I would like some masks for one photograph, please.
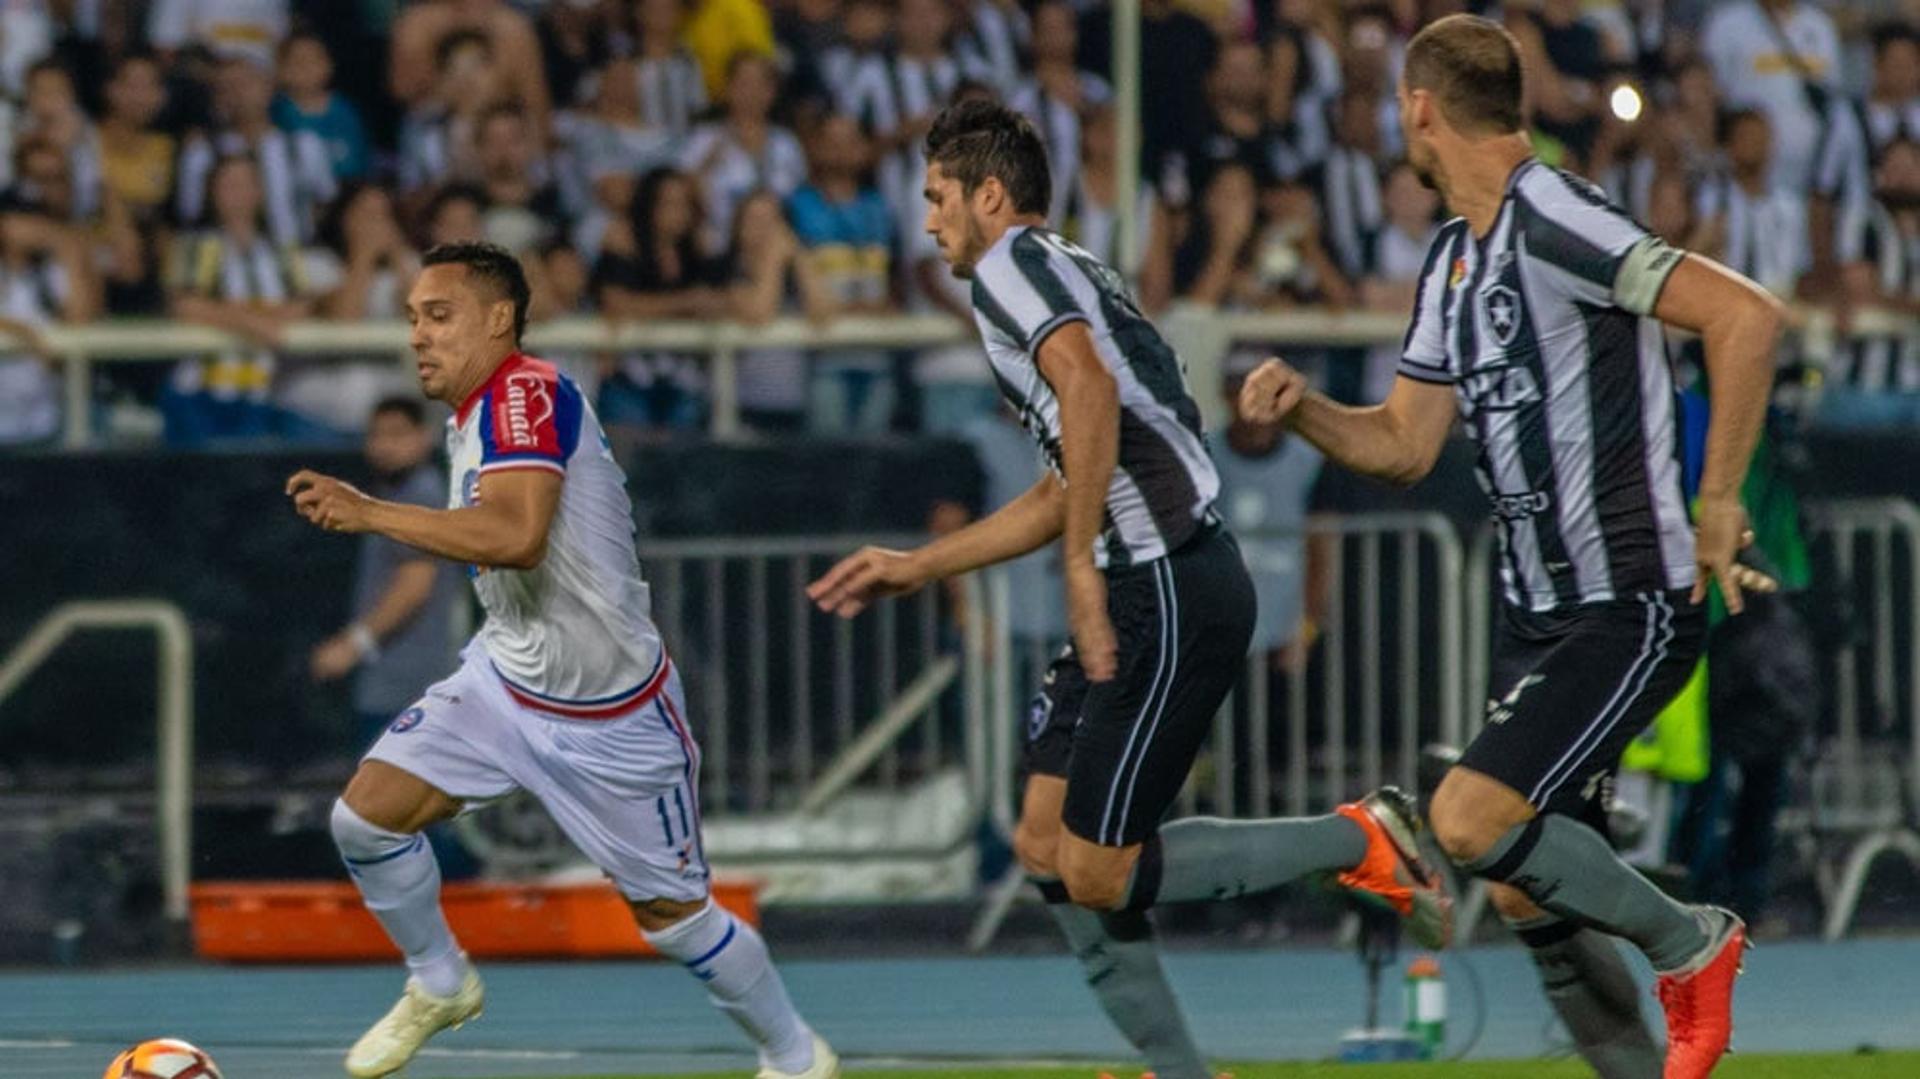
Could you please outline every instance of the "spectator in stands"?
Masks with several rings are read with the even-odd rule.
[[[313,681],[326,684],[353,675],[352,700],[358,718],[357,745],[364,746],[417,697],[422,678],[435,679],[451,668],[454,660],[453,617],[459,594],[458,576],[453,565],[371,532],[360,537],[348,625],[312,649],[308,666]],[[380,400],[362,421],[365,425],[364,453],[371,473],[366,493],[383,500],[442,509],[446,501],[447,480],[433,459],[439,429],[417,396],[397,396]]]
[[[398,137],[399,181],[404,191],[415,192],[453,178],[470,179],[477,168],[475,147],[479,117],[496,104],[507,100],[504,78],[489,39],[478,31],[460,30],[446,35],[434,51],[436,76],[431,93],[415,101],[403,121]]]
[[[693,56],[682,45],[680,32],[685,17],[684,0],[637,0],[634,6],[635,53],[631,73],[636,82],[637,96],[647,124],[677,137],[685,135],[706,107],[709,99],[705,77]]]
[[[689,51],[699,63],[710,96],[717,96],[731,81],[735,64],[743,55],[772,60],[774,52],[772,20],[762,0],[690,0],[690,9],[682,34]]]
[[[409,108],[421,106],[440,96],[438,82],[445,69],[444,46],[449,36],[471,34],[481,38],[499,76],[498,99],[522,104],[539,139],[544,139],[549,129],[551,106],[538,38],[528,17],[503,0],[423,0],[405,7],[393,25],[389,80],[393,96]],[[493,96],[477,103],[481,108],[494,102]]]
[[[661,168],[641,179],[627,228],[610,238],[593,270],[592,287],[601,313],[609,319],[711,319],[725,317],[729,307],[724,264],[709,255],[701,239],[703,221],[698,189],[689,174]],[[626,355],[600,387],[597,410],[605,423],[659,432],[699,429],[704,419],[704,372],[698,357],[663,352]]]
[[[1325,234],[1327,246],[1343,273],[1355,280],[1369,268],[1369,249],[1373,236],[1382,229],[1382,208],[1379,163],[1382,151],[1379,124],[1379,99],[1375,93],[1356,88],[1344,91],[1338,99],[1335,126],[1336,139],[1327,154],[1320,173],[1319,195],[1326,214]]]
[[[821,114],[832,109],[833,91],[827,72],[826,57],[840,41],[843,22],[841,0],[793,0],[772,9],[775,38],[786,63],[786,95],[794,107],[791,118],[796,130],[809,130]]]
[[[1718,260],[1783,297],[1792,296],[1799,278],[1808,266],[1806,207],[1804,189],[1782,187],[1773,182],[1771,125],[1765,113],[1755,108],[1728,113],[1722,120],[1721,142],[1726,162],[1725,171],[1702,184],[1696,202],[1700,231],[1689,248]]]
[[[190,134],[180,154],[176,211],[181,222],[195,222],[204,216],[210,176],[217,159],[244,154],[256,161],[264,192],[269,237],[283,247],[299,244],[311,236],[320,208],[334,197],[336,189],[329,152],[323,141],[313,131],[284,132],[273,125],[271,114],[273,87],[269,72],[251,60],[235,56],[219,64],[213,90],[213,129]]]
[[[1424,260],[1437,227],[1438,195],[1421,183],[1413,168],[1403,161],[1389,171],[1384,190],[1384,222],[1372,238],[1358,290],[1359,303],[1369,310],[1399,312],[1411,310]],[[1384,400],[1391,388],[1401,356],[1398,342],[1373,348],[1367,352],[1366,371],[1357,399],[1368,401]]]
[[[952,50],[960,61],[964,77],[995,87],[1012,87],[1022,77],[1021,52],[1039,47],[1040,37],[1031,27],[1027,13],[1018,0],[956,0],[954,5],[959,21]]]
[[[1338,13],[1320,0],[1278,0],[1271,9],[1277,14],[1266,35],[1266,120],[1272,128],[1279,174],[1290,179],[1321,164],[1330,146],[1329,113],[1342,88],[1339,58],[1331,42],[1338,25]]]
[[[1908,317],[1920,316],[1920,140],[1901,136],[1883,147],[1874,175],[1874,197],[1868,205],[1845,215],[1837,247],[1841,266],[1842,328],[1852,321],[1845,313],[1854,306],[1870,306]],[[1909,325],[1907,331],[1867,336],[1837,343],[1834,363],[1823,387],[1820,422],[1831,427],[1866,428],[1920,427],[1920,339]]]
[[[1008,97],[1007,105],[1029,116],[1047,144],[1053,186],[1050,219],[1056,228],[1065,221],[1075,181],[1080,172],[1082,119],[1091,109],[1107,103],[1113,91],[1105,79],[1077,67],[1077,15],[1068,0],[1045,0],[1034,9],[1033,73],[1019,83]]]
[[[115,65],[105,88],[105,111],[98,128],[102,176],[107,195],[117,199],[136,219],[147,223],[158,219],[174,186],[175,142],[172,136],[158,129],[157,121],[166,104],[166,90],[158,60],[152,54],[136,52],[123,56]]]
[[[54,49],[57,31],[51,5],[41,0],[35,2],[10,4],[5,11],[5,34],[0,36],[0,97],[16,99],[23,93],[28,75],[33,65],[47,57]]]
[[[801,310],[801,297],[819,287],[812,279],[812,267],[801,258],[801,244],[788,222],[781,200],[772,191],[760,190],[746,197],[738,210],[727,260],[731,274],[730,317],[752,326]],[[743,351],[739,356],[738,395],[743,421],[749,429],[764,433],[789,433],[803,428],[807,401],[807,358],[801,350],[760,348]]]
[[[1327,304],[1340,309],[1350,305],[1354,298],[1353,288],[1327,250],[1321,236],[1321,214],[1311,187],[1297,179],[1259,192],[1260,215],[1249,262],[1236,282],[1235,297],[1239,303],[1254,310],[1303,304]]]
[[[80,211],[74,188],[72,169],[72,155],[55,142],[38,136],[31,136],[15,145],[12,171],[13,183],[7,188],[8,198],[16,205],[30,208],[65,223],[83,225],[91,224]]]
[[[1142,231],[1139,260],[1129,266],[1118,249],[1118,164],[1113,107],[1106,105],[1090,107],[1081,128],[1079,166],[1066,191],[1064,205],[1058,209],[1062,232],[1105,264],[1112,266],[1138,281],[1137,294],[1148,311],[1159,311],[1169,296],[1165,210],[1148,176],[1141,178],[1132,217]]]
[[[878,186],[891,205],[902,208],[919,203],[918,191],[909,189],[922,139],[939,111],[949,102],[962,77],[960,63],[952,50],[954,11],[947,0],[902,0],[896,5],[895,48],[886,65],[886,79],[878,88],[886,92],[868,106],[885,119],[872,129],[877,145]]]
[[[528,119],[518,105],[496,105],[481,116],[476,133],[476,153],[479,182],[488,199],[483,232],[488,240],[515,252],[526,252],[563,233],[566,225],[557,188],[545,181]]]
[[[80,322],[93,318],[100,310],[101,294],[85,236],[61,220],[31,209],[8,207],[0,210],[0,346],[7,350],[0,358],[0,446],[21,446],[50,442],[59,432],[61,424],[60,381],[51,355],[40,341],[38,331],[55,321]]]
[[[58,61],[48,59],[35,64],[28,72],[23,112],[16,125],[16,139],[31,138],[56,148],[66,159],[67,205],[63,208],[69,220],[89,219],[99,212],[102,184],[99,140],[92,123],[81,108],[70,71]]]
[[[888,41],[893,29],[893,10],[884,0],[844,0],[838,40],[821,55],[820,68],[831,97],[831,110],[854,117],[870,137],[886,137],[897,124],[896,111],[891,107],[892,89],[888,83]]]
[[[675,136],[665,127],[652,123],[646,118],[638,88],[639,78],[634,61],[620,60],[609,65],[596,79],[590,108],[562,111],[556,118],[556,132],[566,151],[568,196],[583,216],[594,216],[592,253],[598,253],[597,233],[605,226],[607,213],[623,217],[630,198],[633,178],[671,163]],[[602,186],[611,183],[625,188],[622,197],[619,188],[603,192]]]
[[[539,38],[549,95],[557,112],[582,103],[591,97],[600,72],[616,57],[616,47],[626,36],[630,5],[622,0],[571,0],[567,2],[545,4],[537,15],[536,32]]]
[[[1773,134],[1774,149],[1771,179],[1777,189],[1804,192],[1810,188],[1828,97],[1837,87],[1840,62],[1838,34],[1829,15],[1810,0],[1730,0],[1712,11],[1701,37],[1703,53],[1710,64],[1726,107],[1763,110]]]
[[[804,296],[809,316],[819,322],[847,315],[879,315],[898,311],[892,288],[893,213],[878,189],[865,179],[872,168],[873,147],[851,116],[831,115],[822,120],[810,141],[811,180],[789,199],[788,210],[810,280],[818,285]],[[809,380],[809,424],[814,431],[837,434],[874,434],[889,428],[897,398],[888,354],[871,350],[841,350],[817,356]]]
[[[470,184],[450,184],[438,191],[428,203],[422,216],[424,241],[421,246],[426,249],[445,243],[475,242],[484,240],[484,217],[488,203],[484,190]]]
[[[1670,164],[1683,170],[1691,181],[1702,179],[1720,165],[1719,139],[1721,100],[1712,70],[1702,62],[1692,60],[1673,73],[1669,98],[1656,115],[1642,120],[1653,125],[1659,133],[1653,142]]]
[[[269,399],[276,368],[272,349],[280,341],[286,322],[305,317],[313,307],[303,291],[300,261],[296,248],[275,243],[267,226],[266,197],[260,169],[250,157],[235,155],[217,159],[208,175],[203,226],[176,239],[167,276],[170,312],[175,318],[228,330],[260,346],[212,358],[180,361],[162,402],[168,442],[193,446],[211,439],[268,436],[278,427]]]
[[[263,70],[272,67],[276,47],[289,28],[289,0],[153,0],[148,14],[147,41],[170,62],[180,51],[198,47],[224,59],[245,59]]]
[[[1191,158],[1195,140],[1209,129],[1209,82],[1195,77],[1195,72],[1216,70],[1218,43],[1210,27],[1169,0],[1141,0],[1141,110],[1143,157],[1149,172],[1158,173],[1165,158],[1174,153]],[[1105,45],[1111,24],[1105,12],[1096,12],[1082,24],[1083,38],[1093,39],[1097,60],[1087,65],[1095,70],[1108,70]]]
[[[1242,41],[1223,44],[1207,81],[1211,106],[1210,122],[1201,141],[1193,149],[1188,164],[1190,190],[1205,197],[1217,174],[1231,166],[1245,170],[1257,188],[1265,188],[1282,178],[1275,168],[1275,155],[1267,117],[1268,71],[1263,51],[1255,43]]]
[[[709,251],[718,251],[731,229],[734,210],[745,195],[763,186],[784,198],[792,194],[806,178],[807,161],[799,142],[789,130],[772,122],[771,115],[779,90],[778,72],[770,58],[754,53],[741,53],[730,67],[723,118],[696,128],[680,153],[680,168],[699,178],[712,233],[705,238]]]
[[[1174,215],[1170,280],[1173,293],[1181,300],[1207,307],[1217,306],[1229,298],[1239,276],[1256,225],[1259,190],[1253,171],[1237,162],[1214,171],[1197,207],[1188,207]]]
[[[1604,37],[1583,15],[1580,0],[1538,0],[1534,3],[1505,5],[1508,26],[1516,35],[1528,73],[1527,89],[1536,130],[1560,143],[1577,162],[1585,163],[1606,104],[1601,91],[1610,66]],[[1610,59],[1623,62],[1624,55]]]
[[[316,34],[301,32],[288,37],[279,50],[280,93],[273,100],[271,114],[276,125],[287,133],[310,132],[325,146],[332,174],[338,182],[357,178],[368,172],[370,151],[360,115],[351,102],[333,89],[334,65],[324,41]]]
[[[1872,196],[1872,173],[1889,145],[1899,139],[1920,140],[1920,30],[1907,23],[1888,23],[1872,32],[1873,72],[1868,94],[1863,101],[1834,94],[1814,180],[1809,216],[1816,271],[1824,271],[1832,261],[1832,240],[1846,224],[1847,216],[1865,216]],[[1816,279],[1826,280],[1825,272],[1816,272]]]

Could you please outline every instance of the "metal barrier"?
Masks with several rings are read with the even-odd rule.
[[[1826,549],[1835,578],[1823,586],[1831,592],[1842,589],[1862,616],[1831,657],[1831,718],[1811,768],[1811,796],[1806,820],[1814,842],[1810,854],[1838,844],[1846,850],[1836,858],[1820,857],[1813,868],[1826,906],[1824,937],[1836,940],[1850,928],[1872,866],[1884,853],[1900,853],[1920,869],[1920,700],[1920,508],[1901,498],[1812,502],[1806,512],[1813,540]]]
[[[190,870],[193,748],[193,647],[189,626],[181,610],[172,603],[148,600],[99,600],[64,603],[42,618],[0,665],[0,703],[9,696],[74,633],[89,630],[152,629],[158,641],[155,823],[160,852],[164,913],[170,920],[183,924],[188,916],[188,885]]]
[[[739,436],[738,357],[744,349],[920,348],[974,342],[972,326],[938,314],[839,319],[822,326],[797,318],[780,318],[756,327],[728,321],[651,320],[641,323],[574,317],[536,322],[527,331],[531,350],[602,352],[683,351],[709,357],[710,433],[720,438]],[[256,350],[259,344],[224,331],[162,319],[117,318],[81,325],[52,325],[39,330],[40,339],[63,366],[64,446],[77,449],[93,442],[90,408],[94,365],[159,362],[222,352]],[[1405,331],[1404,312],[1297,310],[1271,313],[1237,312],[1178,305],[1161,318],[1162,328],[1181,353],[1196,384],[1217,385],[1221,359],[1232,343],[1282,341],[1294,344],[1361,346],[1399,343]],[[274,350],[285,355],[318,357],[393,353],[396,366],[411,374],[406,323],[394,320],[354,322],[304,321],[289,323]],[[1838,339],[1830,312],[1809,308],[1796,313],[1809,356],[1818,361],[1830,354]],[[1856,335],[1907,333],[1913,319],[1872,309],[1856,312],[1849,331]],[[1216,393],[1200,393],[1196,399],[1209,423],[1217,424],[1222,403]]]

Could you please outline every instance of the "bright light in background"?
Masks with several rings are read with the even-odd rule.
[[[1621,84],[1614,89],[1610,96],[1610,105],[1612,113],[1619,119],[1629,123],[1638,119],[1643,109],[1643,100],[1639,92],[1631,84]]]

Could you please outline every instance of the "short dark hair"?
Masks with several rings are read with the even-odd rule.
[[[1451,15],[1432,23],[1416,34],[1407,46],[1403,69],[1406,88],[1432,92],[1448,122],[1461,132],[1486,135],[1518,132],[1522,127],[1523,73],[1517,43],[1510,33],[1492,20],[1470,15]]]
[[[486,242],[456,242],[436,245],[422,257],[422,267],[451,264],[463,265],[469,274],[491,285],[512,302],[514,311],[514,341],[517,347],[525,331],[530,301],[530,287],[519,259],[504,247]]]
[[[396,395],[381,398],[372,409],[371,415],[374,419],[387,414],[400,415],[416,427],[425,427],[426,412],[422,401],[414,397]]]
[[[960,182],[963,192],[970,195],[989,177],[997,179],[1007,190],[1018,214],[1046,214],[1050,207],[1051,179],[1045,144],[1031,122],[1021,114],[993,101],[967,100],[941,110],[925,139],[924,156],[929,165],[939,164],[945,173]]]
[[[1920,49],[1920,29],[1904,21],[1895,20],[1880,23],[1871,28],[1869,33],[1872,55],[1876,61],[1881,59],[1884,51],[1896,43],[1905,42]]]

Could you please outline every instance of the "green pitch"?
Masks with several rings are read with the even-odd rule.
[[[1247,1064],[1227,1066],[1235,1079],[1591,1079],[1592,1073],[1580,1063],[1531,1061],[1475,1062],[1445,1064],[1349,1065],[1323,1063]],[[1920,1074],[1920,1053],[1876,1053],[1869,1054],[1730,1056],[1715,1072],[1715,1079],[1907,1079]],[[1139,1070],[1090,1064],[1076,1067],[1022,1068],[999,1069],[987,1065],[959,1066],[934,1070],[854,1070],[847,1073],[848,1079],[960,1079],[969,1075],[988,1079],[1093,1079],[1104,1070],[1121,1079],[1135,1079]],[[739,1079],[743,1072],[685,1076],[604,1076],[597,1079]]]

